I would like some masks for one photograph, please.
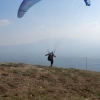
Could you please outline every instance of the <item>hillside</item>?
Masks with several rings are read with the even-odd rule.
[[[63,68],[51,67],[36,65],[31,65],[20,63],[1,63],[0,66],[0,100],[100,100],[100,73],[98,72],[89,71],[74,69],[72,68],[68,69]]]

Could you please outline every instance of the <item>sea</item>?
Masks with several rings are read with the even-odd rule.
[[[87,57],[87,59],[82,57],[61,57],[57,56],[59,57],[54,58],[54,62],[53,66],[61,68],[72,68],[86,70],[95,71],[100,72],[100,58],[91,57]],[[42,55],[41,56],[35,55],[10,55],[12,54],[8,55],[9,54],[5,55],[0,55],[0,63],[5,62],[18,63],[22,63],[35,65],[39,65],[48,66],[48,67],[50,66],[50,62],[48,61],[46,56]]]

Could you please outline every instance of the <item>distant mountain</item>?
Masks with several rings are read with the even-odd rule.
[[[85,69],[86,63],[84,57],[87,56],[88,60],[88,69],[93,70],[100,70],[99,65],[100,67],[100,46],[97,45],[99,44],[92,44],[88,42],[80,40],[74,39],[63,38],[61,39],[55,39],[43,40],[33,43],[24,44],[18,45],[0,46],[0,62],[19,62],[31,64],[35,64],[48,65],[49,67],[50,63],[50,62],[47,61],[47,57],[45,57],[45,54],[48,53],[48,49],[51,53],[52,50],[53,52],[55,48],[56,49],[55,54],[58,57],[54,58],[54,64],[55,66],[70,67],[74,68]]]
[[[70,39],[66,38],[62,38],[60,39],[50,39],[38,41],[39,42],[25,44],[17,45],[4,46],[0,46],[0,54],[22,54],[26,55],[27,54],[32,55],[30,54],[34,55],[33,54],[35,55],[44,54],[49,50],[49,51],[53,51],[56,50],[56,54],[61,56],[72,57],[74,56],[79,57],[77,56],[81,57],[84,56],[82,57],[86,56],[95,57],[100,57],[100,47],[99,43],[97,44],[93,44],[90,42],[85,41],[77,39]]]

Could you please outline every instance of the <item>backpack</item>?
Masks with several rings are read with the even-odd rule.
[[[48,56],[48,61],[51,61],[51,55]]]

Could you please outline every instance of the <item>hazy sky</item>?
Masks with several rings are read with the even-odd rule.
[[[100,0],[91,0],[91,6],[87,7],[84,2],[84,0],[42,0],[31,8],[26,13],[24,17],[20,19],[18,18],[17,17],[17,12],[20,5],[23,0],[1,0],[0,5],[0,45],[13,45],[17,44],[30,43],[44,38],[46,39],[50,37],[50,38],[61,37],[65,37],[71,39],[81,39],[82,41],[86,40],[85,41],[96,44],[100,45]]]

